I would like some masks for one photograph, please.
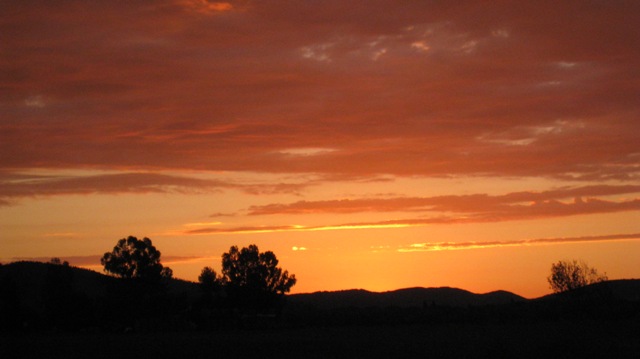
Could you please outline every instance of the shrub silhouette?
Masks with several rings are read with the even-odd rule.
[[[256,313],[261,313],[278,310],[283,296],[295,285],[296,281],[295,275],[289,275],[288,271],[284,271],[278,267],[278,261],[274,253],[270,251],[260,253],[256,244],[239,250],[237,246],[232,246],[229,251],[222,256],[222,278],[229,301],[241,309]]]
[[[608,280],[606,274],[601,274],[594,268],[589,267],[585,262],[573,260],[574,261],[560,261],[552,264],[550,276],[547,279],[550,285],[550,288],[556,293],[570,291],[591,284]]]
[[[223,278],[219,276],[211,267],[204,267],[201,272],[198,278],[198,281],[205,297],[206,298],[210,298],[217,294],[221,291],[223,284]]]
[[[67,261],[61,261],[61,259],[57,257],[53,257],[49,262],[50,264],[57,265],[69,266],[69,262]]]

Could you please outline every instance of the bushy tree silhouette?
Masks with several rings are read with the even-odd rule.
[[[197,320],[200,328],[215,328],[229,323],[227,315],[229,314],[225,309],[229,308],[225,306],[225,298],[223,295],[223,279],[210,267],[204,267],[201,272],[198,278],[199,286],[201,290],[201,301],[198,302],[196,308],[199,312]]]
[[[168,267],[164,267],[161,263],[161,254],[147,237],[140,239],[131,236],[119,240],[111,252],[105,253],[101,260],[105,271],[122,280],[108,281],[104,309],[105,325],[124,328],[156,328],[161,323],[166,323],[176,308],[173,307],[174,299],[169,292],[168,279],[173,278],[173,271]]]
[[[153,245],[151,240],[146,237],[140,240],[132,236],[119,240],[111,252],[105,253],[101,259],[101,263],[104,267],[105,271],[119,277],[127,279],[141,279],[151,281],[157,281],[163,278],[171,278],[173,274],[171,269],[162,265],[160,261],[161,253]]]
[[[199,283],[202,290],[205,294],[205,296],[209,296],[220,291],[223,285],[223,278],[219,276],[212,268],[207,266],[202,269],[201,273],[198,278]]]
[[[285,293],[289,292],[296,282],[295,274],[289,275],[288,271],[284,271],[278,267],[278,261],[274,253],[270,251],[260,253],[257,245],[251,245],[240,250],[237,246],[232,246],[229,251],[222,256],[222,279],[225,284],[227,294],[231,302],[244,309],[260,312],[272,310],[276,307]]]
[[[564,292],[576,289],[591,284],[608,280],[606,274],[601,274],[594,268],[588,266],[584,261],[574,261],[560,261],[552,264],[550,276],[547,279],[551,289],[556,293]]]

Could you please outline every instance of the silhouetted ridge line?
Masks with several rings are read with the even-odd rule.
[[[112,277],[95,271],[53,263],[29,262],[16,262],[0,266],[0,285],[3,295],[0,299],[0,332],[19,332],[46,331],[51,329],[72,331],[96,329],[107,332],[121,332],[129,328],[138,331],[169,331],[214,330],[219,329],[359,325],[388,325],[472,323],[541,323],[560,321],[623,321],[637,317],[640,309],[640,279],[615,280],[593,284],[567,292],[545,296],[530,300],[503,290],[479,294],[452,287],[426,288],[415,287],[383,292],[374,292],[358,289],[287,295],[283,310],[267,316],[248,313],[239,313],[226,297],[207,298],[200,284],[176,279],[168,279],[160,284]]]
[[[636,301],[640,301],[640,279],[620,279],[618,280],[610,280],[592,284],[566,292],[554,293],[533,299],[533,301],[540,302],[560,301],[570,299],[595,300],[611,300]]]
[[[327,309],[331,308],[348,307],[421,307],[428,305],[460,306],[479,305],[496,305],[528,300],[520,296],[506,291],[498,291],[482,294],[477,294],[461,289],[448,287],[428,288],[415,287],[383,292],[372,292],[360,289],[355,290],[327,291],[303,294],[294,294],[289,296],[288,302],[292,304],[309,305]]]

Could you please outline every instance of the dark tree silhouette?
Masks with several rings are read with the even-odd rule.
[[[171,278],[173,274],[171,269],[162,265],[160,261],[161,253],[153,245],[150,239],[146,237],[140,240],[133,236],[129,236],[118,241],[112,252],[105,253],[100,262],[104,266],[105,271],[119,277],[127,279],[140,279],[152,281],[156,281],[162,278]]]
[[[217,292],[221,290],[223,283],[222,277],[219,277],[215,271],[210,267],[204,267],[201,272],[200,276],[198,278],[201,288],[206,295],[212,295]]]
[[[169,317],[175,313],[175,301],[169,290],[169,280],[173,275],[173,271],[169,268],[162,265],[160,251],[156,249],[149,238],[140,239],[130,236],[119,240],[111,252],[105,253],[101,260],[105,271],[124,280],[108,281],[104,309],[105,325],[123,328],[158,328],[159,323],[166,323]]]
[[[160,272],[160,276],[165,279],[171,279],[173,276],[173,271],[171,268],[167,267],[163,267],[161,271]]]
[[[53,257],[49,262],[50,264],[57,265],[69,266],[69,262],[67,261],[61,261],[61,259],[57,257]]]
[[[232,246],[229,251],[222,256],[222,277],[230,300],[238,306],[257,311],[264,311],[271,310],[296,282],[295,275],[291,275],[277,266],[279,262],[273,252],[269,251],[261,253],[256,245],[251,245],[240,250],[236,246]]]
[[[550,288],[556,293],[564,292],[572,290],[591,284],[608,280],[606,274],[601,274],[594,268],[589,267],[585,262],[573,260],[574,261],[561,261],[552,264],[550,276],[547,279],[550,285]]]
[[[223,284],[223,279],[210,267],[204,267],[198,279],[202,296],[198,306],[199,314],[197,319],[198,325],[202,328],[215,328],[228,322],[228,318],[224,315],[228,313],[223,309],[226,309],[224,305],[225,299],[222,294]]]

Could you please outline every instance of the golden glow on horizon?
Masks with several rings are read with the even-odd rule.
[[[222,222],[216,221],[214,222],[200,222],[188,223],[184,224],[184,226],[191,227],[210,226],[214,226],[223,224]]]
[[[265,233],[292,232],[311,232],[326,231],[343,230],[366,229],[377,229],[400,228],[404,228],[414,226],[424,226],[422,225],[400,224],[347,224],[343,225],[311,226],[296,225],[276,226],[277,227],[267,226],[257,226],[245,229],[241,228],[218,229],[207,229],[191,231],[187,233],[181,232],[168,232],[164,235],[205,235],[228,234],[242,234]],[[192,226],[202,226],[207,225],[204,223],[200,223]],[[218,221],[214,224],[220,224]]]
[[[312,231],[321,231],[336,230],[359,229],[379,229],[400,228],[404,228],[412,226],[408,224],[365,224],[363,225],[344,225],[330,226],[309,228],[305,230]]]
[[[205,0],[180,0],[178,3],[194,11],[204,14],[211,14],[213,13],[229,11],[233,9],[233,4],[226,2],[216,2]]]

